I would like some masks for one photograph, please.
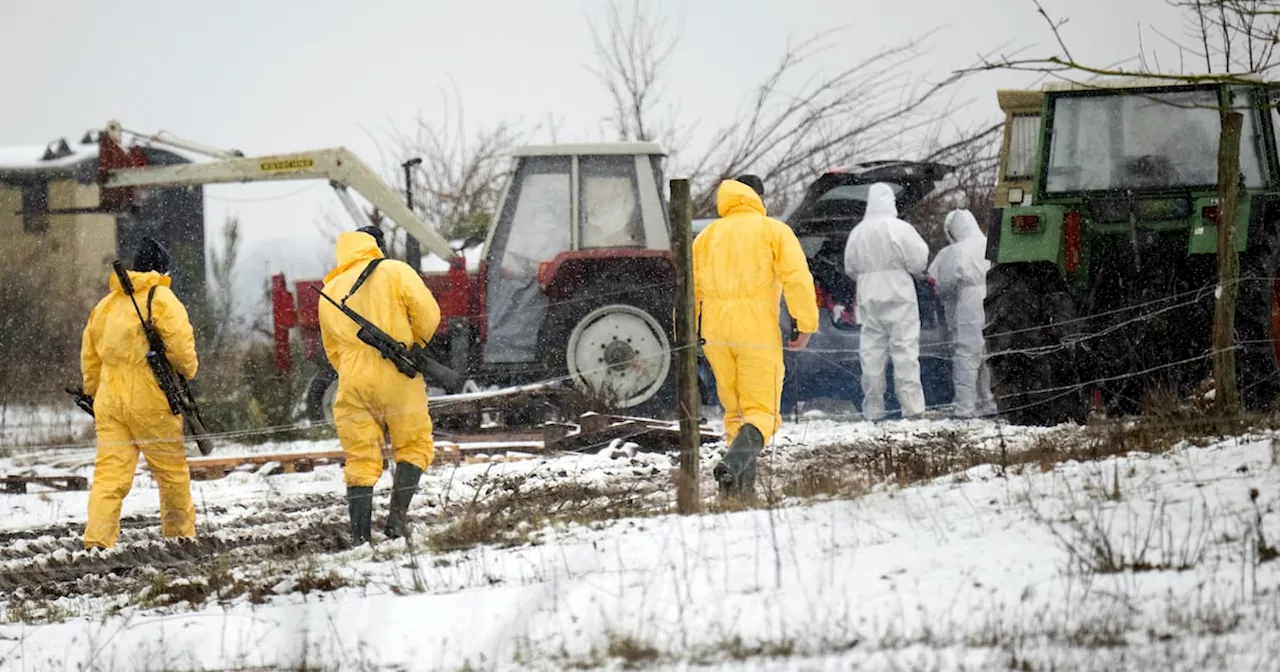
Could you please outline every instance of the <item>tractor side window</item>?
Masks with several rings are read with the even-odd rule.
[[[1264,169],[1265,153],[1262,134],[1256,112],[1253,108],[1251,94],[1247,88],[1239,88],[1231,90],[1233,109],[1242,113],[1243,117],[1242,132],[1240,144],[1239,168],[1244,177],[1246,187],[1261,187],[1267,183]]]
[[[539,263],[550,260],[560,253],[570,249],[570,237],[571,203],[569,162],[561,157],[528,157],[516,189],[512,190],[516,205],[501,264],[503,269],[535,277]]]
[[[621,156],[583,156],[579,162],[580,186],[581,248],[642,247],[646,244],[639,204],[639,193],[635,170],[635,158],[629,155]]]
[[[1036,160],[1037,144],[1040,116],[1036,114],[1020,114],[1013,116],[1011,123],[1007,165],[1005,177],[1011,180],[1032,179]]]
[[[1271,90],[1269,104],[1273,134],[1277,136],[1278,144],[1280,146],[1280,90]],[[1279,174],[1276,179],[1280,179]]]

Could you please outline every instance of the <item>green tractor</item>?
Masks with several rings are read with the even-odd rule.
[[[999,91],[998,97],[1006,117],[994,211],[988,225],[988,288],[985,335],[991,378],[1002,416],[1018,425],[1082,421],[1094,405],[1111,415],[1139,414],[1152,402],[1184,399],[1211,378],[1212,322],[1217,284],[1217,173],[1221,105],[1244,113],[1235,222],[1240,276],[1235,332],[1238,389],[1245,410],[1266,410],[1280,394],[1280,284],[1280,165],[1277,158],[1279,85],[1260,81],[1244,84],[1174,84],[1146,79],[1119,79],[1086,84],[1050,83],[1038,91]]]

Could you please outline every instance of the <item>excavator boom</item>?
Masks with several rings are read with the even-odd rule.
[[[457,255],[446,240],[424,222],[372,170],[350,151],[341,147],[259,157],[240,157],[233,153],[217,153],[214,161],[148,167],[140,151],[126,151],[119,143],[121,127],[114,120],[99,137],[100,148],[98,178],[104,205],[132,202],[132,188],[144,187],[322,179],[329,181],[357,222],[365,218],[344,191],[347,187],[360,194],[371,204],[444,261]],[[189,145],[150,136],[146,139],[191,149]],[[195,150],[210,154],[208,150]]]

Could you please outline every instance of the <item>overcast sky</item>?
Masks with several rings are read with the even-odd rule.
[[[609,113],[608,95],[587,68],[593,55],[588,23],[607,10],[604,0],[215,0],[171,2],[156,0],[0,0],[0,61],[7,65],[0,146],[42,144],[63,135],[73,142],[87,129],[117,118],[131,131],[165,131],[209,145],[239,149],[251,156],[343,145],[379,168],[390,159],[379,154],[377,139],[393,128],[409,129],[415,117],[440,118],[448,89],[456,85],[471,128],[505,120],[560,118],[559,141],[612,140],[600,119]],[[650,10],[665,15],[680,37],[667,78],[667,104],[677,105],[681,121],[709,128],[729,117],[790,41],[846,25],[839,48],[828,50],[816,66],[833,69],[921,33],[938,30],[930,52],[917,63],[918,74],[937,78],[1008,42],[1040,55],[1054,50],[1053,37],[1029,0],[644,0]],[[230,212],[240,217],[246,238],[240,280],[241,291],[257,289],[271,272],[321,276],[333,257],[318,222],[324,212],[341,212],[332,191],[322,181],[206,187],[207,245],[217,245],[220,224]],[[1050,14],[1071,18],[1063,32],[1079,60],[1107,64],[1137,55],[1140,24],[1147,48],[1162,48],[1152,28],[1180,38],[1182,18],[1162,0],[1042,0]],[[999,118],[994,89],[1031,83],[1031,75],[993,72],[970,80],[959,91],[963,121]]]

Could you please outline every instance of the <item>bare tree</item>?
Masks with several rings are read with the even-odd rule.
[[[1184,35],[1191,43],[1169,40],[1175,47],[1204,62],[1206,73],[1241,73],[1260,74],[1275,66],[1275,49],[1280,40],[1280,3],[1275,0],[1166,0],[1169,5],[1184,11],[1185,25]],[[1158,61],[1153,62],[1144,57],[1143,68],[1160,70]]]
[[[598,66],[592,69],[603,81],[613,101],[614,115],[611,121],[621,137],[648,139],[663,138],[680,173],[692,179],[695,217],[715,216],[715,190],[721,180],[749,171],[767,180],[774,208],[783,210],[801,195],[805,186],[828,168],[879,155],[901,155],[929,143],[924,136],[956,108],[937,104],[965,75],[956,72],[937,82],[912,74],[909,66],[925,52],[924,46],[933,36],[931,32],[879,51],[833,73],[811,73],[817,56],[837,45],[844,33],[837,28],[788,47],[730,119],[711,132],[702,148],[690,148],[690,143],[674,140],[678,128],[687,133],[693,127],[652,116],[675,40],[664,32],[665,23],[648,16],[635,1],[626,16],[618,0],[612,2],[601,27],[592,24]]]
[[[981,64],[974,68],[958,69],[954,74],[965,74],[978,70],[1010,70],[1062,77],[1085,75],[1108,77],[1137,77],[1179,83],[1249,83],[1248,77],[1265,74],[1280,64],[1274,57],[1274,46],[1263,42],[1280,39],[1280,0],[1166,0],[1170,5],[1187,11],[1187,30],[1197,45],[1190,46],[1163,35],[1183,56],[1176,67],[1161,64],[1158,59],[1142,50],[1136,56],[1136,66],[1090,64],[1077,59],[1069,47],[1062,30],[1070,20],[1050,16],[1038,0],[1029,0],[1048,25],[1058,47],[1057,53],[1027,57],[980,57]],[[1184,57],[1189,54],[1205,63],[1205,72],[1194,72]]]
[[[544,125],[538,123],[527,129],[521,123],[503,121],[471,132],[468,128],[463,104],[455,89],[451,107],[447,100],[440,121],[434,123],[421,114],[412,132],[392,132],[390,140],[400,176],[395,183],[404,185],[400,165],[408,159],[421,158],[422,162],[412,173],[415,210],[442,235],[450,239],[485,233],[509,175],[511,150]]]
[[[932,251],[940,250],[949,243],[942,226],[946,215],[951,209],[962,208],[970,210],[981,223],[994,204],[994,186],[997,180],[1000,134],[1003,128],[1002,123],[968,128],[956,128],[947,133],[938,132],[925,148],[922,160],[953,166],[954,171],[938,184],[933,192],[903,213],[903,217],[917,226]]]
[[[518,121],[502,121],[472,130],[467,123],[464,106],[457,90],[454,86],[449,93],[441,96],[443,111],[437,121],[420,112],[410,130],[392,126],[376,139],[381,159],[383,180],[403,194],[405,187],[404,163],[411,159],[421,159],[421,163],[411,169],[413,210],[446,239],[456,240],[485,235],[510,172],[512,150],[539,132],[547,132],[553,139],[560,121],[551,114],[533,125]],[[406,233],[398,224],[372,208],[364,208],[363,215],[387,233],[388,257],[403,258]],[[331,243],[342,232],[354,228],[348,214],[334,209],[321,213],[319,226]]]
[[[222,232],[222,248],[209,250],[210,266],[213,282],[208,302],[208,323],[204,330],[208,336],[207,352],[215,359],[222,355],[234,341],[239,323],[235,315],[236,311],[234,285],[240,246],[239,219],[233,215],[226,219]]]
[[[639,0],[633,0],[630,6],[630,16],[625,18],[617,3],[611,4],[603,28],[590,24],[598,65],[590,69],[602,82],[610,94],[615,112],[606,121],[613,125],[619,140],[649,141],[660,140],[668,143],[673,140],[675,124],[673,119],[653,119],[654,108],[661,95],[662,76],[668,65],[677,40],[666,33],[666,21],[642,12]]]

